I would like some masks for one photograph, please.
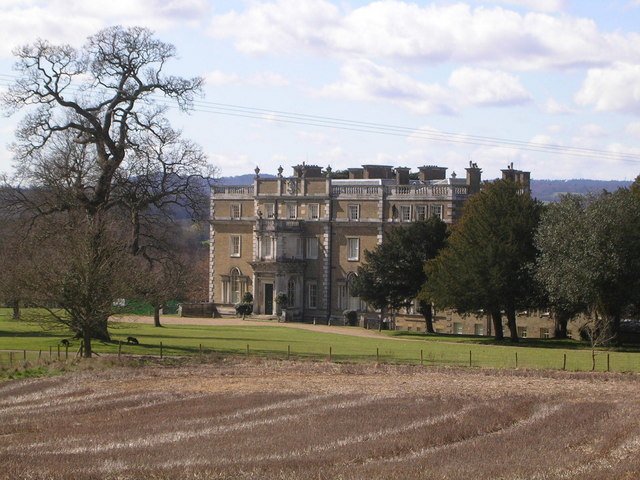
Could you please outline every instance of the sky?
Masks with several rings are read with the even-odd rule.
[[[483,169],[483,179],[497,178],[510,163],[538,179],[572,179],[633,180],[640,172],[640,0],[463,0],[459,1],[361,0],[258,0],[236,1],[190,0],[112,0],[108,3],[79,0],[0,0],[0,92],[15,79],[13,49],[41,38],[80,47],[88,36],[110,25],[139,25],[151,28],[159,39],[175,45],[178,55],[167,68],[183,77],[205,77],[204,95],[189,114],[170,111],[172,124],[182,129],[184,136],[200,144],[221,177],[252,173],[257,165],[263,173],[275,173],[281,164],[290,175],[290,167],[303,162],[338,169],[374,164],[410,167],[440,165],[461,176],[471,161]],[[8,146],[22,114],[0,118],[0,172],[12,172],[15,166]]]

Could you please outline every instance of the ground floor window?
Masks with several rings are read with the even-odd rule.
[[[308,283],[308,298],[307,305],[309,309],[316,309],[317,307],[317,285],[314,281],[314,283]]]
[[[238,268],[234,266],[231,270],[229,274],[222,277],[222,303],[235,304],[240,302],[245,292],[248,291],[248,280],[246,276],[243,276]]]

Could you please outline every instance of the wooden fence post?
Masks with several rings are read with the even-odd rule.
[[[423,355],[423,351],[421,348],[420,353],[420,364],[423,365],[424,365]]]
[[[290,345],[288,345],[287,352],[287,360],[291,359],[290,358],[290,355],[291,349]]]
[[[565,352],[563,355],[563,365],[562,369],[563,371],[566,370],[566,366],[567,356]]]
[[[607,372],[610,372],[610,355],[611,354],[607,353]]]
[[[246,356],[249,357],[250,353],[250,347],[248,343],[246,346]]]
[[[377,347],[376,350],[376,363],[378,364],[380,363],[379,354],[379,347]]]
[[[331,363],[332,359],[332,346],[329,346],[329,360]]]
[[[67,345],[69,344],[65,345],[65,360],[69,359],[68,358],[68,353],[69,345]]]
[[[518,368],[518,353],[516,350],[515,355],[515,368]]]
[[[469,367],[472,367],[472,352],[470,349],[469,354]]]
[[[163,344],[164,343],[160,342],[160,357],[162,360],[163,356]]]

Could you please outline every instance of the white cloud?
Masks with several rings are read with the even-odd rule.
[[[465,67],[453,71],[449,79],[449,85],[457,90],[465,97],[467,102],[478,105],[491,105],[495,106],[520,104],[528,102],[532,97],[520,83],[516,76],[502,71],[492,71]]]
[[[246,9],[214,16],[210,32],[214,37],[234,39],[236,48],[244,53],[265,55],[310,53],[318,55],[347,58],[362,57],[429,63],[460,62],[469,65],[528,70],[608,65],[613,61],[640,62],[640,35],[636,33],[601,32],[594,20],[532,12],[524,14],[498,6],[473,8],[463,3],[444,5],[433,3],[423,6],[408,1],[380,0],[358,8],[342,10],[325,0],[277,0],[272,2],[256,1],[247,3]],[[545,10],[561,8],[563,1],[547,0]]]
[[[336,145],[336,139],[329,135],[316,131],[307,131],[303,130],[297,132],[297,137],[304,142],[321,145]]]
[[[532,98],[514,75],[505,72],[463,67],[452,72],[446,85],[421,82],[392,68],[378,65],[368,60],[348,61],[341,69],[341,80],[317,90],[315,95],[358,101],[383,102],[394,104],[418,114],[452,114],[469,105],[488,106],[505,106],[526,103]]]
[[[580,134],[584,137],[592,138],[597,137],[604,137],[608,136],[608,132],[602,127],[598,125],[592,124],[587,125],[583,125],[580,129]]]
[[[215,70],[204,75],[204,78],[207,85],[216,86],[233,84],[238,82],[238,75],[234,73],[229,74],[219,70]]]
[[[258,72],[246,77],[242,77],[238,74],[234,73],[227,73],[219,70],[215,70],[204,75],[206,84],[214,86],[229,85],[245,85],[263,87],[282,87],[289,86],[291,82],[281,75],[276,73],[267,71],[263,72]]]
[[[571,114],[576,113],[576,110],[566,105],[560,103],[556,100],[550,97],[545,103],[542,108],[543,111],[550,114]]]
[[[548,12],[556,12],[564,10],[568,4],[568,0],[491,0],[491,3],[498,3],[519,6],[535,11]],[[482,0],[482,3],[487,3],[487,0]]]
[[[266,71],[264,72],[258,72],[249,77],[246,81],[246,84],[254,86],[275,87],[285,87],[290,85],[292,83],[290,81],[281,75],[273,72]]]
[[[217,167],[220,176],[228,176],[241,175],[252,171],[255,167],[254,161],[250,159],[247,154],[235,153],[215,153],[209,152],[208,157],[211,163]]]
[[[360,101],[386,102],[395,104],[414,112],[422,114],[441,113],[452,113],[452,106],[453,100],[442,86],[435,84],[428,84],[420,82],[391,68],[377,65],[367,60],[350,61],[341,68],[342,80],[326,86],[314,92],[319,96]]]
[[[0,57],[10,57],[13,49],[17,46],[32,42],[38,38],[45,38],[53,43],[69,43],[76,46],[83,44],[86,38],[100,29],[115,24],[145,26],[155,30],[163,30],[181,23],[197,24],[207,18],[210,7],[207,0],[111,0],[107,6],[102,2],[91,2],[83,0],[50,0],[46,1],[5,1],[0,4]]]
[[[580,91],[575,96],[576,103],[582,106],[594,105],[597,111],[615,111],[635,113],[640,113],[640,65],[635,65],[623,63],[619,63],[609,68],[590,69]]]
[[[628,124],[626,128],[625,129],[625,133],[629,136],[633,138],[640,139],[640,122],[633,122],[629,124]]]

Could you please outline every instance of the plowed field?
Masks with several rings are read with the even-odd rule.
[[[466,479],[640,479],[640,377],[609,374],[584,374],[352,365],[263,361],[174,366],[155,366],[75,373],[54,377],[0,383],[0,479]]]

